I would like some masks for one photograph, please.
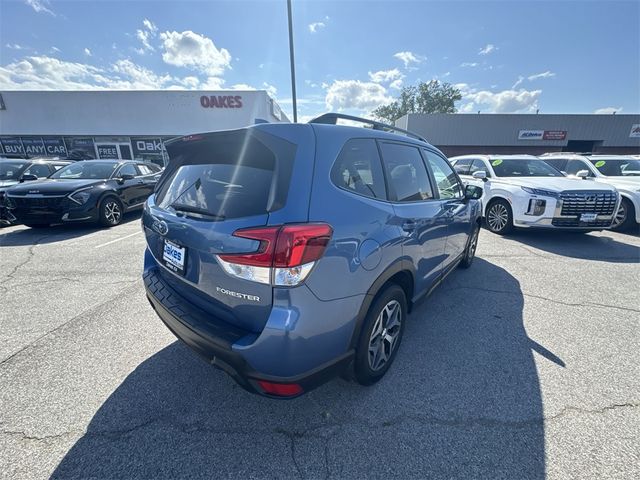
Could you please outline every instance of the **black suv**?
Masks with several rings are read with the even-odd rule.
[[[30,227],[41,227],[56,223],[83,222],[99,223],[104,226],[114,226],[120,223],[124,213],[142,207],[146,199],[154,190],[161,173],[160,167],[154,164],[138,161],[108,160],[88,160],[73,163],[57,171],[45,180],[15,186],[6,191],[6,204],[10,213],[19,221]]]
[[[46,178],[60,169],[74,162],[67,160],[39,158],[32,159],[0,158],[0,226],[11,224],[15,219],[8,211],[4,204],[5,191],[10,187],[26,181],[38,180]]]

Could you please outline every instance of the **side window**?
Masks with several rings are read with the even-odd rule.
[[[137,166],[140,171],[141,175],[148,175],[152,173],[153,173],[149,167],[145,165],[141,164],[138,164]]]
[[[589,168],[583,161],[574,159],[567,162],[566,170],[565,170],[567,174],[572,175],[576,175],[578,171],[585,170],[589,170],[589,176],[593,176]]]
[[[484,171],[489,178],[490,174],[490,173],[488,169],[483,160],[478,159],[474,159],[472,163],[471,164],[469,171],[469,175],[474,175],[472,174],[478,171]]]
[[[66,164],[53,164],[54,171],[57,171],[66,166],[68,165]]]
[[[381,199],[386,199],[385,183],[377,147],[374,139],[351,139],[345,143],[331,171],[331,181],[340,188],[352,191],[364,196]]]
[[[463,188],[452,168],[446,160],[438,155],[430,151],[425,151],[428,161],[433,173],[440,196],[443,199],[462,198],[463,194]]]
[[[567,161],[563,159],[551,159],[545,158],[543,157],[545,162],[560,171],[565,171],[566,173],[566,165]]]
[[[391,143],[382,143],[381,146],[383,161],[389,182],[390,194],[393,199],[400,202],[406,202],[426,200],[434,198],[433,192],[425,165],[418,148],[406,145]]]
[[[119,171],[118,176],[127,175],[139,176],[138,170],[137,172],[135,165],[131,164],[126,164],[121,167]]]
[[[454,165],[453,165],[456,172],[460,175],[469,175],[471,174],[469,168],[471,164],[472,160],[470,159],[461,159],[456,161]]]
[[[48,177],[51,173],[50,169],[49,169],[48,165],[44,164],[32,164],[23,174],[29,174],[34,175],[39,178],[44,178]]]

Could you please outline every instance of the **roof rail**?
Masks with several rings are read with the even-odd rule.
[[[570,152],[566,151],[568,152],[548,152],[541,155],[542,156],[559,156],[574,155],[589,156],[594,155],[594,152]]]
[[[308,123],[327,124],[336,125],[338,120],[341,119],[348,120],[365,124],[371,125],[374,130],[389,131],[398,132],[421,141],[428,143],[424,138],[414,133],[407,130],[377,121],[349,115],[337,113],[326,113],[310,120]]]

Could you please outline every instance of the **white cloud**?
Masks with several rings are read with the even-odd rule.
[[[269,95],[271,97],[275,99],[277,96],[277,88],[273,85],[270,84],[266,82],[263,82],[263,86]]]
[[[403,80],[400,78],[401,79],[394,80],[394,81],[390,83],[389,87],[393,89],[399,90],[401,89],[403,84]]]
[[[596,114],[607,114],[620,113],[623,111],[623,107],[603,107],[605,108],[600,108],[595,110],[593,113]]]
[[[409,68],[413,64],[417,64],[422,62],[426,60],[426,57],[419,55],[409,51],[401,51],[403,52],[398,52],[393,55],[394,58],[401,60],[404,64],[405,68]]]
[[[60,49],[55,46],[52,46],[51,48],[51,52],[54,53],[60,53],[61,51]]]
[[[163,42],[164,52],[162,56],[163,60],[168,64],[181,67],[191,68],[204,73],[214,76],[221,75],[225,69],[230,68],[231,56],[229,52],[224,48],[218,49],[210,38],[191,31],[176,32],[176,31],[171,32],[167,31],[159,35]]]
[[[476,62],[464,62],[460,64],[460,67],[476,67],[480,64]]]
[[[552,72],[547,70],[547,71],[541,73],[535,74],[528,76],[528,80],[531,81],[535,80],[540,79],[555,77],[557,75],[556,74]]]
[[[143,21],[143,29],[136,30],[136,37],[140,40],[142,44],[142,48],[135,49],[138,54],[143,54],[147,51],[155,51],[154,47],[151,45],[150,40],[156,37],[157,33],[157,28],[155,24],[151,21],[145,18]]]
[[[149,31],[154,34],[157,33],[157,29],[158,30],[155,24],[151,21],[145,18],[143,21],[143,26]]]
[[[326,27],[326,24],[323,22],[315,22],[308,25],[309,31],[312,33],[316,33],[320,30]]]
[[[496,48],[495,45],[491,44],[487,44],[486,46],[480,49],[479,50],[478,55],[487,55],[496,50],[497,50],[497,46]]]
[[[401,79],[405,76],[396,68],[389,70],[382,70],[375,72],[367,72],[371,80],[376,83],[382,83],[391,82],[395,80]]]
[[[250,85],[243,83],[239,83],[241,84],[235,84],[231,86],[231,89],[234,90],[247,90],[252,91],[256,90],[256,88]]]
[[[10,49],[17,50],[22,50],[26,48],[16,43],[13,44],[7,43],[5,46]]]
[[[355,109],[368,110],[376,107],[382,104],[388,103],[393,100],[387,94],[387,90],[381,84],[370,82],[364,82],[357,80],[335,80],[332,84],[328,86],[325,101],[327,108],[331,110]]]
[[[224,81],[220,78],[209,77],[203,83],[196,76],[176,77],[166,74],[160,75],[127,59],[118,61],[110,66],[100,68],[87,64],[63,61],[55,58],[44,56],[30,56],[16,62],[0,67],[0,89],[25,90],[86,90],[119,89],[134,90],[147,89],[201,89],[216,90],[221,88]]]
[[[523,83],[524,79],[524,77],[520,75],[515,83],[513,84],[512,89],[514,89],[516,88]]]
[[[524,89],[516,90],[511,89],[498,92],[494,92],[483,90],[479,91],[471,87],[467,84],[462,83],[454,85],[461,91],[463,104],[460,111],[464,113],[474,112],[479,110],[491,113],[518,113],[531,112],[535,111],[538,105],[538,101],[542,90],[535,90],[529,91]]]
[[[83,51],[86,56],[91,57],[92,55],[92,53],[90,49],[85,47]]]
[[[48,8],[49,2],[48,0],[24,0],[26,4],[33,8],[34,11],[38,13],[47,13],[53,16],[56,16],[54,12]]]

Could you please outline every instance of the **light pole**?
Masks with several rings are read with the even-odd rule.
[[[292,21],[292,17],[291,0],[287,0],[288,18],[289,43],[290,57],[290,65],[291,77],[292,93],[293,113],[293,117],[294,123],[297,123],[297,107],[296,88],[295,75],[294,52],[293,38]]]

